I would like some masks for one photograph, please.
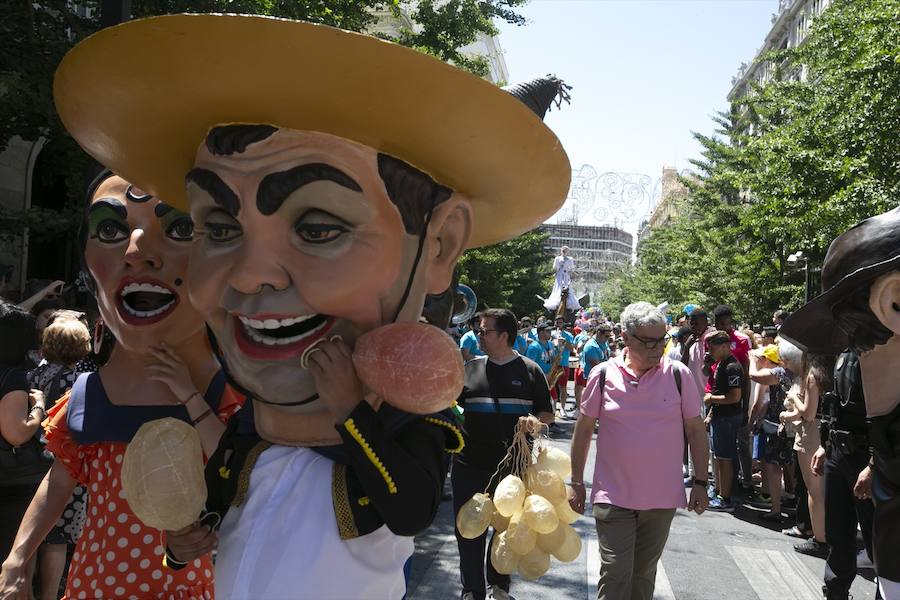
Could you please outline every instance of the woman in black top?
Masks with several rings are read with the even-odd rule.
[[[5,556],[9,552],[20,522],[31,499],[49,467],[49,461],[44,457],[37,436],[41,421],[46,417],[44,397],[40,391],[30,391],[25,372],[21,367],[24,363],[34,335],[34,319],[30,314],[5,301],[0,300],[0,338],[3,342],[0,346],[0,556]]]

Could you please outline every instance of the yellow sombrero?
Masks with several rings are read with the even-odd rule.
[[[261,123],[285,128],[323,132],[353,140],[406,161],[444,184],[469,196],[475,209],[474,228],[470,248],[502,241],[535,227],[554,213],[567,197],[571,165],[558,139],[534,112],[508,93],[486,81],[419,52],[371,37],[315,24],[257,16],[196,14],[163,16],[133,21],[103,30],[82,41],[65,56],[56,73],[53,93],[62,122],[82,147],[98,161],[137,186],[180,208],[186,206],[184,176],[192,167],[196,152],[211,126],[232,123]]]

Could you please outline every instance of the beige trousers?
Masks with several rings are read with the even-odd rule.
[[[608,504],[594,504],[593,509],[598,534],[600,557],[600,571],[597,600],[652,600],[655,583],[657,565],[666,543],[676,509],[631,510]]]

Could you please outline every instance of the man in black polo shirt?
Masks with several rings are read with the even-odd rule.
[[[726,331],[715,331],[707,339],[710,358],[718,363],[715,373],[712,392],[705,394],[704,401],[711,409],[707,417],[709,421],[713,447],[715,480],[718,492],[716,497],[710,500],[709,510],[732,511],[731,495],[734,472],[733,462],[737,457],[737,435],[747,408],[744,404],[744,368],[731,353],[731,338]]]
[[[465,383],[458,403],[464,412],[466,436],[464,449],[454,460],[451,477],[453,493],[454,514],[476,493],[483,492],[490,484],[489,491],[492,495],[496,486],[507,473],[503,471],[491,480],[499,462],[504,458],[518,422],[524,419],[533,432],[543,423],[553,423],[550,394],[543,371],[535,362],[518,354],[512,349],[517,333],[517,319],[511,311],[504,309],[490,309],[481,313],[480,327],[476,331],[481,349],[486,355],[467,361]],[[485,561],[486,533],[475,539],[464,539],[457,529],[456,534],[459,550],[463,599],[484,600],[486,594],[485,571],[495,600],[508,598],[510,578],[495,571],[489,560]]]

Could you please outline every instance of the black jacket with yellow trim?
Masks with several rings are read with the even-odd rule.
[[[384,404],[377,412],[367,402],[360,402],[344,423],[336,426],[344,444],[313,449],[335,462],[332,489],[335,516],[342,540],[367,535],[384,525],[397,535],[412,536],[424,530],[432,523],[440,503],[451,454],[461,451],[463,443],[462,432],[451,410],[424,416],[408,414]],[[271,444],[261,439],[252,426],[252,401],[248,401],[229,422],[217,449],[206,465],[207,511],[223,518],[229,507],[241,505],[249,489],[250,473],[257,458]]]

